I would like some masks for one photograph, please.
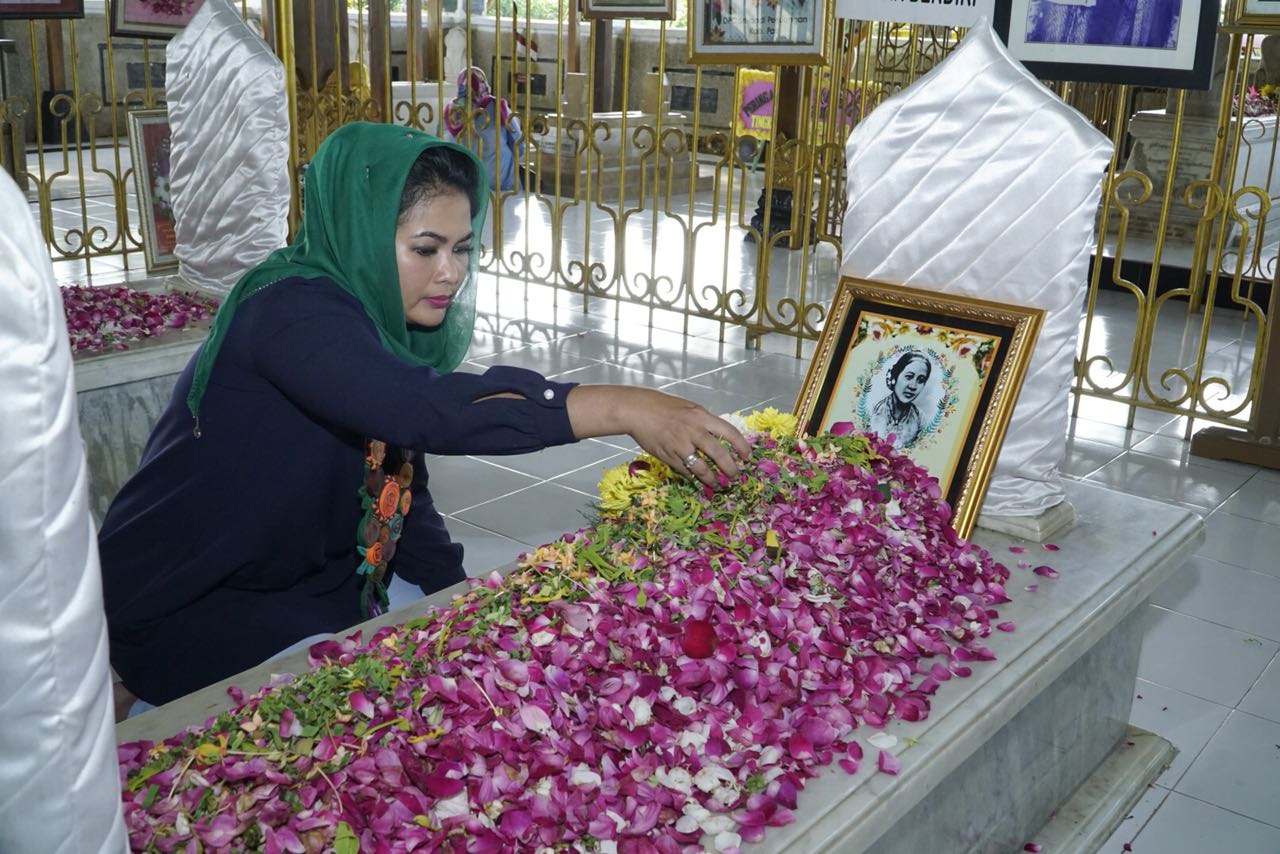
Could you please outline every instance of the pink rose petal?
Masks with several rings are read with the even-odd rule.
[[[886,751],[882,750],[878,753],[877,764],[880,771],[891,776],[897,775],[901,769],[900,761],[894,756]]]
[[[1034,567],[1033,572],[1037,575],[1049,578],[1058,578],[1059,574],[1058,571],[1046,565]]]

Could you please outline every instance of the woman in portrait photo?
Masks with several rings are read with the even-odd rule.
[[[909,448],[919,436],[924,424],[916,402],[932,375],[932,363],[925,354],[917,350],[907,350],[898,356],[888,371],[885,380],[889,392],[870,409],[869,430],[883,438],[893,437],[892,444],[895,449]]]

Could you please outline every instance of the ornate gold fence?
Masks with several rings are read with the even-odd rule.
[[[749,342],[769,334],[794,338],[796,352],[819,333],[838,275],[845,192],[844,141],[853,122],[941,60],[963,35],[957,30],[829,19],[824,67],[760,66],[752,78],[772,82],[774,113],[768,128],[748,128],[735,121],[743,76],[732,66],[692,65],[686,58],[685,28],[670,22],[581,20],[573,0],[559,0],[556,14],[536,19],[528,2],[498,4],[498,16],[467,0],[357,3],[274,0],[261,10],[264,31],[285,62],[294,135],[294,180],[319,141],[336,126],[355,119],[396,122],[441,134],[449,117],[463,138],[514,176],[509,188],[495,188],[483,264],[491,274],[547,282],[581,295],[673,313],[686,328],[744,328]],[[1256,357],[1264,340],[1280,230],[1273,222],[1277,127],[1274,115],[1235,116],[1258,72],[1256,38],[1235,36],[1221,44],[1222,64],[1212,94],[1145,91],[1113,86],[1058,84],[1055,89],[1116,141],[1116,157],[1108,170],[1077,371],[1077,402],[1097,398],[1234,425],[1246,425],[1260,383]],[[108,38],[104,17],[77,21],[0,21],[0,36],[15,43],[5,56],[8,94],[0,105],[0,161],[29,192],[53,260],[85,273],[141,266],[124,116],[129,110],[163,104],[162,41]],[[519,158],[494,145],[495,116],[471,99],[449,112],[459,68],[481,68],[498,99],[508,101],[524,137]]]

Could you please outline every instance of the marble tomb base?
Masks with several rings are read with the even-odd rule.
[[[892,721],[884,731],[897,736],[901,772],[893,777],[876,771],[876,749],[864,741],[863,768],[852,777],[833,764],[805,785],[793,825],[771,830],[763,842],[747,849],[774,852],[1017,852],[1044,828],[1062,838],[1065,815],[1045,826],[1078,788],[1117,803],[1131,796],[1134,801],[1168,755],[1154,749],[1141,753],[1156,760],[1126,762],[1121,754],[1135,749],[1127,726],[1141,640],[1141,604],[1197,549],[1204,536],[1202,520],[1191,510],[1118,493],[1091,484],[1068,483],[1068,498],[1076,509],[1076,526],[1059,540],[1060,552],[987,530],[978,530],[973,539],[1011,568],[1010,603],[1000,607],[1000,620],[1017,624],[1013,633],[994,632],[988,643],[998,660],[972,663],[973,675],[941,684],[928,718],[921,722]],[[305,671],[306,653],[300,650],[117,725],[117,740],[161,739],[227,708],[226,686],[234,684],[253,691],[276,673]],[[366,632],[381,625],[406,621],[431,606],[446,604],[462,586],[442,592],[363,625]],[[1061,577],[1045,579],[1015,565],[1053,565]],[[1092,814],[1119,820],[1126,806],[1108,811],[1093,805]],[[1089,778],[1099,769],[1110,770],[1105,785]],[[1009,553],[1010,545],[1024,545],[1024,554]],[[1025,592],[1027,584],[1039,584],[1037,592]],[[1110,830],[1094,826],[1094,838]],[[1069,802],[1078,813],[1079,797]]]

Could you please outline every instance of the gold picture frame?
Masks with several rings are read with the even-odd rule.
[[[138,214],[147,273],[176,270],[179,264],[175,251],[176,241],[176,222],[173,211],[169,184],[171,137],[166,108],[129,111],[127,129],[137,196]]]
[[[952,508],[952,527],[962,537],[968,536],[976,520],[1043,321],[1043,310],[853,278],[843,277],[832,303],[795,408],[801,435],[823,432],[835,423],[850,421],[857,430],[892,438],[895,448],[929,470],[938,480],[942,495]]]
[[[589,19],[626,19],[673,20],[675,16],[675,0],[583,0],[583,16]]]
[[[780,0],[777,4],[746,0],[690,0],[687,35],[689,61],[694,64],[734,65],[745,64],[821,65],[825,63],[825,40],[832,5],[826,0]]]
[[[1225,25],[1220,28],[1225,32],[1237,32],[1247,34],[1280,34],[1280,3],[1275,0],[1232,0],[1227,7],[1225,17]]]

